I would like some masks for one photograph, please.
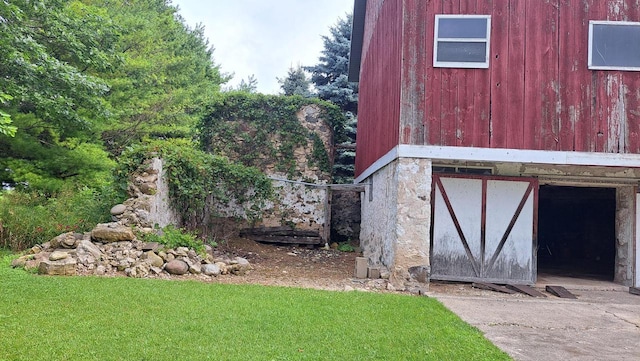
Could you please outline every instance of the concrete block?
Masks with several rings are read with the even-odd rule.
[[[368,278],[372,279],[376,279],[380,278],[380,268],[378,267],[369,267],[368,270]]]
[[[364,257],[356,257],[355,268],[355,277],[358,278],[362,279],[367,278],[368,263],[366,258]]]

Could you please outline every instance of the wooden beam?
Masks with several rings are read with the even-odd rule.
[[[339,191],[346,192],[344,191],[360,192],[364,192],[365,190],[365,185],[357,185],[343,184],[345,185],[339,184],[333,184],[328,187],[333,191]]]
[[[356,148],[356,144],[354,143],[352,144],[340,144],[335,146],[336,149],[340,149],[355,150]]]
[[[640,295],[640,288],[636,287],[630,287],[629,289],[629,293],[636,295]]]
[[[266,227],[250,228],[242,229],[238,234],[243,237],[248,236],[259,236],[263,235],[270,236],[298,236],[315,237],[319,237],[320,235],[319,231],[309,230],[297,230],[290,227],[283,226],[285,227]]]
[[[532,297],[547,297],[546,295],[535,289],[531,287],[526,285],[512,284],[508,284],[505,286],[509,289],[528,295]]]
[[[491,283],[479,282],[474,282],[471,287],[487,290],[509,294],[514,294],[517,292],[502,286]]]
[[[577,297],[562,286],[549,285],[545,287],[546,291],[558,297],[563,298],[573,299],[577,299]]]
[[[314,237],[292,236],[287,236],[265,235],[256,235],[247,237],[248,238],[260,242],[275,243],[292,244],[296,244],[315,245],[325,243],[321,237]]]

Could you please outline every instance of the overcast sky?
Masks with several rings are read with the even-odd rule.
[[[223,72],[235,74],[230,84],[234,86],[253,73],[257,79],[259,93],[276,94],[281,91],[275,77],[284,78],[290,67],[316,65],[323,46],[321,35],[329,35],[329,28],[337,23],[337,19],[353,11],[353,0],[173,0],[173,4],[179,7],[179,12],[191,27],[201,22],[205,27],[205,34],[214,49],[214,60],[221,68]]]

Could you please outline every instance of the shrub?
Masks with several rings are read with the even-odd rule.
[[[195,148],[193,144],[185,140],[171,140],[167,141],[153,141],[128,148],[121,156],[116,173],[120,185],[124,190],[132,173],[146,167],[146,161],[154,157],[163,158],[169,191],[171,206],[178,211],[183,225],[190,229],[196,229],[208,215],[218,216],[218,208],[209,209],[211,204],[222,207],[232,205],[240,206],[242,212],[234,216],[252,221],[260,217],[262,208],[273,192],[271,182],[265,175],[256,168],[234,163],[225,157],[206,153]]]
[[[186,247],[195,250],[202,255],[205,251],[204,243],[195,235],[197,234],[169,225],[160,230],[156,233],[151,233],[147,234],[143,237],[145,241],[152,242],[157,242],[169,248]]]
[[[27,193],[23,192],[4,192],[0,197],[0,248],[7,248],[16,251],[22,250],[47,241],[63,232],[82,232],[89,231],[95,224],[109,220],[109,209],[113,202],[112,194],[108,189],[98,190],[87,188],[79,189],[66,189],[52,197],[36,192]]]

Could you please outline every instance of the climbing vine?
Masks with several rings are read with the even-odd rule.
[[[169,190],[169,196],[172,206],[179,214],[184,225],[188,228],[195,229],[209,215],[219,216],[220,207],[239,206],[243,212],[238,217],[245,218],[251,221],[259,218],[261,209],[273,193],[271,182],[262,172],[255,168],[232,162],[224,156],[210,154],[197,149],[194,143],[183,138],[165,141],[154,141],[126,149],[119,160],[119,167],[115,173],[119,182],[125,189],[131,173],[146,171],[148,161],[155,157],[162,158]]]
[[[292,176],[298,176],[294,149],[311,145],[313,149],[310,163],[319,167],[323,172],[330,173],[331,169],[328,152],[318,135],[309,131],[301,125],[295,114],[304,106],[314,104],[319,107],[326,125],[332,129],[335,142],[343,142],[346,138],[345,127],[346,119],[339,108],[330,103],[317,99],[312,99],[295,96],[288,97],[236,92],[223,94],[211,101],[205,117],[200,121],[198,128],[202,149],[208,152],[225,155],[241,162],[245,165],[263,168],[268,165],[274,164],[277,170]]]

